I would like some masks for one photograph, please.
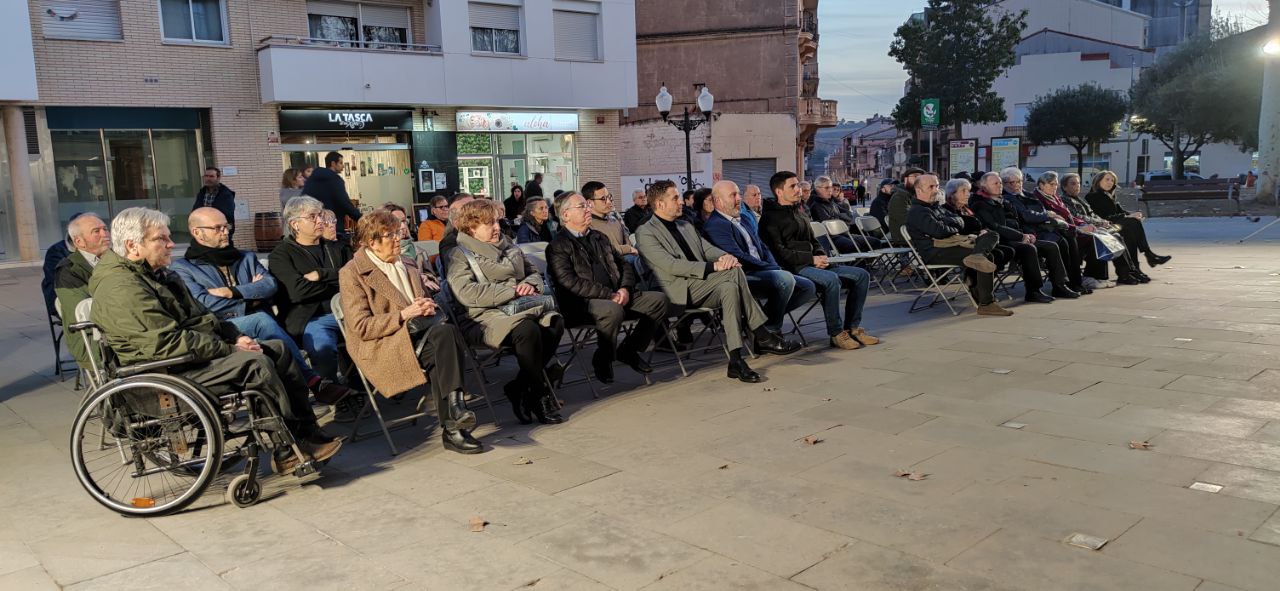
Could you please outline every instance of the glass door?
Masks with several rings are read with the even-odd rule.
[[[527,180],[531,178],[525,157],[523,155],[515,157],[504,156],[499,158],[499,176],[501,183],[498,188],[502,193],[493,195],[494,199],[503,200],[510,195],[513,185],[523,187]]]
[[[129,207],[145,207],[158,208],[159,203],[155,188],[155,179],[153,162],[147,130],[104,130],[103,135],[107,165],[107,175],[112,214],[117,213]]]

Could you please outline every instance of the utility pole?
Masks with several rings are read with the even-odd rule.
[[[1180,25],[1180,29],[1179,44],[1186,40],[1186,9],[1196,2],[1194,0],[1184,0],[1180,2],[1175,2],[1172,4],[1179,9]]]
[[[1259,127],[1259,178],[1257,184],[1257,201],[1270,202],[1276,198],[1277,178],[1280,174],[1280,0],[1269,0],[1269,18],[1268,31],[1264,48],[1264,72]]]
[[[1124,183],[1131,183],[1133,179],[1131,171],[1132,156],[1131,158],[1132,148],[1132,107],[1130,102],[1130,107],[1126,109],[1125,122],[1124,122],[1126,133],[1126,158]],[[1134,84],[1134,72],[1136,57],[1131,55],[1130,80],[1130,94]]]

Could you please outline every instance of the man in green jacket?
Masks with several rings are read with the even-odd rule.
[[[94,300],[91,318],[102,332],[104,341],[122,366],[192,355],[192,362],[176,367],[172,373],[192,379],[215,395],[254,389],[272,400],[304,454],[321,462],[336,454],[342,443],[320,431],[309,403],[307,386],[292,357],[280,341],[257,341],[238,332],[234,325],[219,319],[190,295],[180,278],[167,269],[174,244],[170,238],[168,215],[148,208],[129,208],[118,213],[111,226],[112,250],[104,254],[91,276],[88,289]],[[272,464],[277,472],[289,472],[301,461],[288,448],[276,450]]]
[[[103,220],[93,213],[85,213],[76,217],[68,224],[67,235],[76,249],[56,267],[54,278],[54,288],[59,306],[58,312],[65,325],[75,324],[75,311],[79,303],[89,297],[88,284],[94,268],[102,255],[110,249],[110,234]],[[68,334],[64,340],[73,357],[81,368],[91,369],[82,334]]]
[[[901,184],[894,189],[888,205],[887,221],[889,234],[894,244],[905,245],[906,241],[901,238],[900,233],[901,226],[906,225],[908,213],[912,205],[916,201],[914,185],[916,179],[926,172],[919,168],[913,167],[906,170],[901,177]]]

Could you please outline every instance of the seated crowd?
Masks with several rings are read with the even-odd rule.
[[[765,380],[747,361],[751,353],[790,355],[802,346],[784,335],[784,323],[798,312],[820,308],[830,346],[851,351],[881,342],[861,325],[877,259],[846,254],[907,251],[883,247],[909,244],[920,259],[902,259],[887,280],[930,271],[919,264],[961,267],[979,315],[1012,316],[996,302],[997,278],[1016,273],[1023,279],[1027,303],[1079,298],[1097,288],[1151,281],[1139,266],[1140,253],[1151,267],[1170,260],[1151,251],[1140,214],[1128,213],[1115,199],[1116,176],[1104,170],[1082,198],[1079,175],[1044,172],[1028,191],[1020,170],[1013,168],[945,182],[917,168],[880,184],[866,220],[824,176],[809,189],[791,172],[778,172],[769,181],[770,198],[762,198],[760,187],[718,180],[712,187],[681,193],[672,181],[659,181],[632,195],[633,206],[623,213],[605,184],[590,180],[578,191],[558,191],[552,202],[514,190],[505,203],[463,195],[432,198],[429,218],[415,229],[404,208],[390,203],[357,218],[351,238],[342,233],[337,216],[321,201],[304,194],[287,199],[282,216],[289,232],[264,262],[230,243],[230,222],[218,208],[196,207],[187,218],[192,243],[173,261],[168,215],[146,208],[125,209],[108,224],[92,213],[73,216],[44,285],[51,314],[73,319],[80,301],[93,297],[92,315],[106,345],[122,365],[191,356],[172,371],[205,386],[212,393],[255,388],[271,398],[306,457],[322,461],[336,454],[342,441],[320,429],[314,405],[336,405],[335,422],[355,421],[361,411],[355,368],[382,397],[421,393],[439,415],[444,448],[458,453],[483,453],[463,379],[471,349],[511,354],[518,369],[502,390],[520,424],[565,422],[555,391],[566,373],[556,356],[566,330],[594,329],[597,339],[590,363],[596,380],[611,384],[618,362],[641,375],[654,371],[644,353],[655,347],[679,353],[691,339],[676,336],[695,319],[722,332],[728,377],[752,384]],[[66,340],[76,361],[88,368],[88,353],[79,337]],[[274,468],[289,471],[300,459],[277,449]],[[439,255],[419,251],[412,238],[439,241]],[[815,235],[816,228],[839,221],[850,231]],[[1115,253],[1094,248],[1101,235],[1121,246]],[[1108,279],[1108,260],[1115,266],[1116,281]]]

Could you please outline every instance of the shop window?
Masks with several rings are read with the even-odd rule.
[[[360,3],[311,0],[307,3],[309,35],[312,39],[343,47],[360,47],[374,49],[408,49],[411,40],[409,8]]]
[[[553,22],[555,38],[555,57],[562,60],[583,61],[596,61],[600,59],[599,38],[600,16],[598,12],[598,4],[591,2],[576,2],[572,4],[574,10],[553,10]],[[556,5],[562,6],[563,2]]]
[[[224,0],[160,0],[161,21],[164,39],[168,41],[180,41],[202,43],[227,43]]]
[[[471,2],[469,6],[469,17],[472,40],[472,50],[478,52],[504,54],[520,54],[520,6]]]

